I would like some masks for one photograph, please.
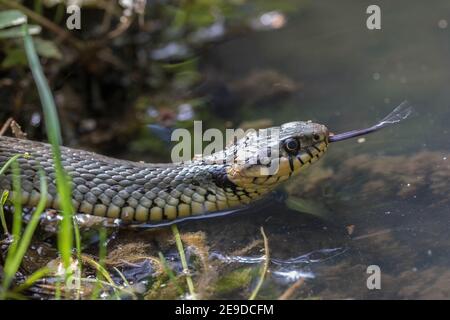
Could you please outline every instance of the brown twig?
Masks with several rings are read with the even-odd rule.
[[[234,251],[231,254],[231,256],[241,256],[246,254],[250,251],[256,247],[261,245],[263,241],[260,239],[256,239],[249,244],[244,247]]]
[[[100,29],[100,33],[104,34],[105,33],[110,29],[114,12],[114,8],[115,4],[114,2],[109,2],[106,4],[104,4],[104,9],[105,13],[104,13]]]
[[[0,136],[3,136],[6,131],[10,126],[10,125],[13,120],[13,118],[11,117],[9,118],[8,118],[0,130]]]
[[[107,39],[113,39],[121,35],[122,34],[129,28],[133,21],[133,18],[131,17],[122,16],[120,20],[121,20],[117,27],[113,30],[107,33]]]
[[[287,300],[291,298],[294,294],[303,284],[305,280],[305,278],[301,277],[303,278],[299,278],[297,281],[284,291],[284,293],[278,297],[278,300]]]

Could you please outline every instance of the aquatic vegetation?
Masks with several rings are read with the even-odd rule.
[[[217,281],[215,289],[218,292],[216,293],[225,295],[230,293],[236,290],[240,290],[249,286],[250,283],[253,278],[254,273],[254,269],[250,267],[242,267],[244,268],[237,269],[227,274],[222,277]]]
[[[423,196],[424,192],[434,194],[441,204],[449,201],[447,196],[450,191],[448,184],[450,173],[449,155],[445,152],[431,151],[423,151],[412,155],[386,155],[374,157],[369,154],[361,154],[350,157],[344,162],[339,162],[339,169],[334,166],[338,163],[331,159],[326,163],[321,163],[307,172],[303,173],[303,178],[306,182],[299,185],[294,183],[289,183],[288,190],[292,190],[292,195],[312,199],[324,196],[324,200],[330,204],[334,202],[341,201],[339,196],[353,190],[359,190],[358,195],[360,201],[369,198],[373,201],[391,199],[397,197],[403,199],[409,199]],[[355,176],[362,177],[354,180]],[[430,205],[440,204],[436,202]]]

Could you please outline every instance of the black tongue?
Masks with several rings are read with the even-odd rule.
[[[346,140],[355,137],[368,134],[376,131],[390,125],[398,123],[406,119],[414,113],[414,109],[407,101],[403,101],[403,102],[384,118],[374,126],[367,128],[355,130],[350,131],[334,135],[329,135],[329,141],[334,142]]]

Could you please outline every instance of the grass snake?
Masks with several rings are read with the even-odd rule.
[[[249,204],[276,188],[280,183],[295,175],[319,159],[326,152],[330,142],[338,141],[375,131],[388,124],[399,122],[411,113],[411,108],[402,104],[375,126],[365,129],[352,131],[336,135],[330,134],[326,126],[316,123],[299,121],[287,123],[277,127],[279,134],[276,141],[270,140],[270,147],[277,152],[267,152],[268,145],[258,140],[258,136],[253,132],[234,142],[223,150],[202,158],[185,162],[165,164],[152,164],[115,159],[94,153],[65,147],[61,147],[63,166],[71,178],[73,206],[76,212],[111,218],[118,218],[125,222],[142,222],[152,224],[183,219],[187,217],[206,215]],[[0,140],[0,168],[15,154],[28,154],[19,158],[21,181],[21,197],[23,205],[30,207],[36,206],[40,198],[39,167],[44,169],[48,185],[47,208],[60,209],[50,144],[2,136]],[[7,190],[12,191],[12,172],[9,170],[0,176],[0,191]],[[242,150],[246,150],[247,157],[242,161],[234,161]],[[275,164],[279,166],[277,172],[268,172],[267,168]],[[259,159],[264,149],[264,163]]]

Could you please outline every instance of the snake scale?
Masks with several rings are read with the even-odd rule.
[[[65,147],[61,147],[63,166],[71,178],[73,206],[76,212],[111,218],[117,218],[127,222],[143,222],[151,224],[180,219],[191,216],[204,215],[248,204],[262,197],[281,183],[321,157],[327,151],[329,135],[327,128],[320,124],[299,121],[285,124],[275,128],[279,130],[279,136],[270,146],[260,140],[255,133],[251,133],[235,141],[223,150],[206,157],[185,162],[165,164],[152,164],[119,160],[94,153]],[[55,175],[50,144],[8,137],[0,137],[0,168],[15,154],[28,154],[18,159],[21,178],[21,197],[23,205],[27,207],[35,207],[40,199],[39,167],[44,169],[48,186],[47,208],[61,209],[56,189]],[[9,190],[12,198],[12,172],[8,169],[0,178],[0,191]],[[229,161],[237,158],[243,149],[255,161]],[[276,162],[279,169],[274,173],[267,173],[267,168]],[[267,160],[262,164],[259,157],[264,149]],[[279,152],[267,153],[268,147]]]

